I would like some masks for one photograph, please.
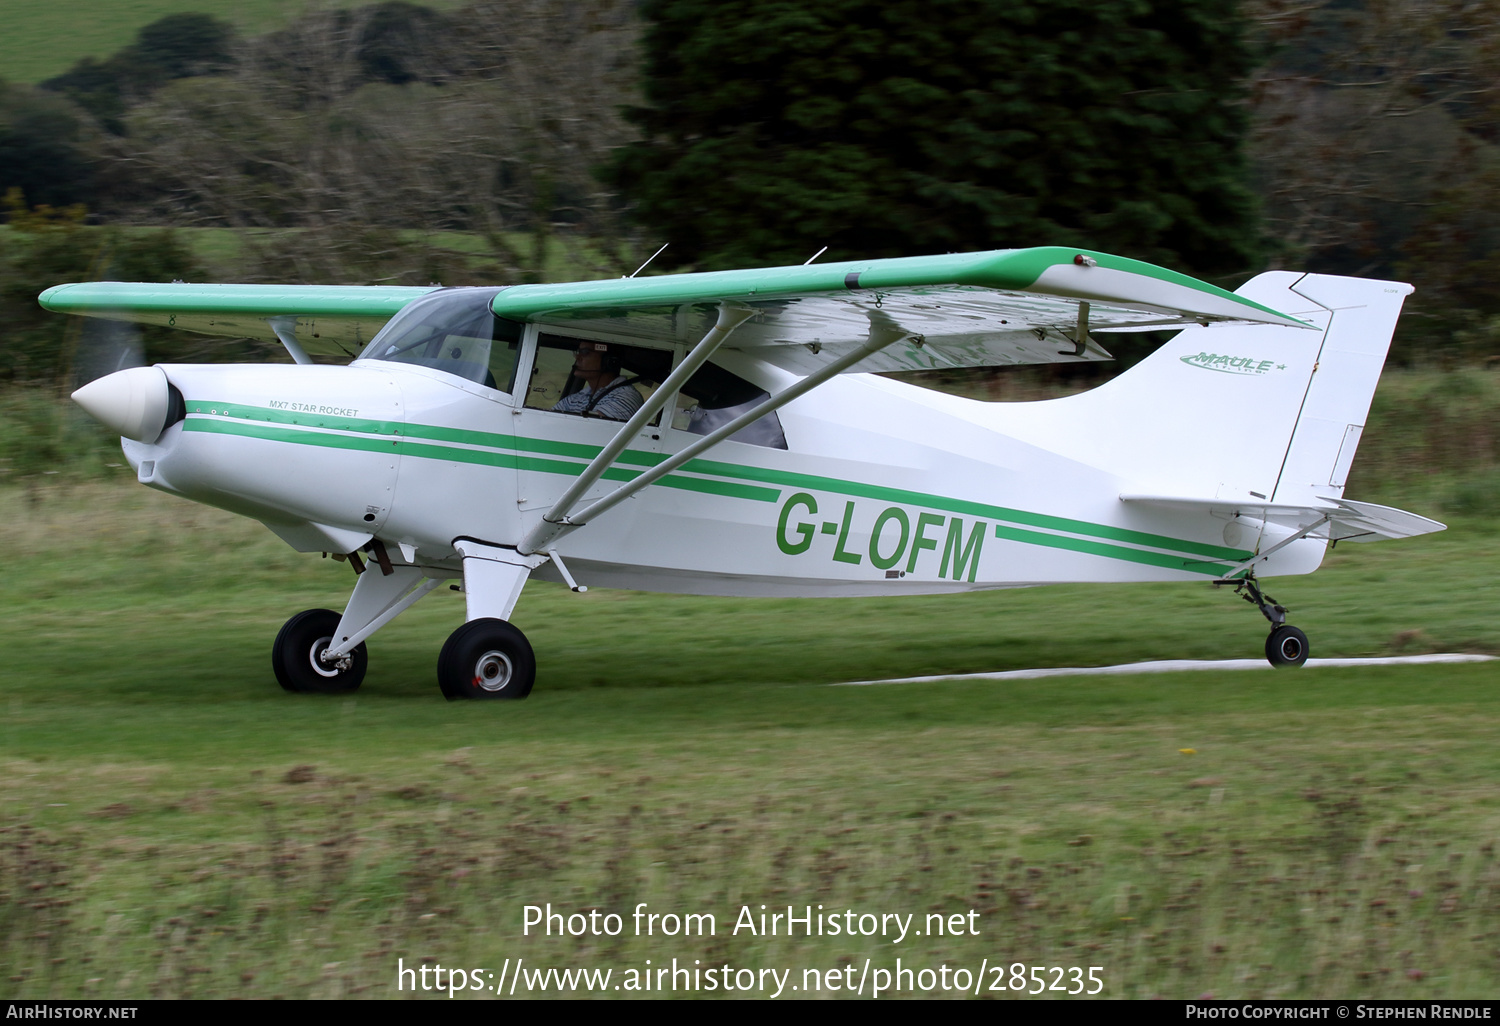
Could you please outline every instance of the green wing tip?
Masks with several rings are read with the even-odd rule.
[[[50,287],[42,292],[38,297],[38,301],[41,307],[48,310],[54,310],[58,309],[52,304],[60,296],[62,292],[72,287],[71,283],[57,285]]]

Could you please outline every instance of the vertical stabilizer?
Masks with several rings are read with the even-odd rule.
[[[1320,496],[1341,497],[1404,299],[1413,289],[1407,284],[1310,274],[1302,277],[1291,290],[1329,312],[1329,321],[1272,498],[1277,503],[1304,504]]]
[[[1250,502],[1307,503],[1316,495],[1339,496],[1355,451],[1408,284],[1274,270],[1258,276],[1238,290],[1238,294],[1307,322],[1311,328],[1264,325],[1221,325],[1183,330],[1136,366],[1098,388],[1079,395],[1042,402],[992,404],[985,417],[1006,434],[1113,475],[1125,492]]]

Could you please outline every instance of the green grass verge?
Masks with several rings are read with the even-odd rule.
[[[437,696],[433,668],[440,641],[463,617],[457,596],[429,597],[371,641],[371,675],[354,697],[286,696],[270,677],[268,647],[280,622],[300,607],[341,605],[350,583],[348,567],[290,553],[255,524],[121,483],[0,492],[0,510],[16,536],[3,600],[5,790],[0,801],[0,969],[15,996],[395,996],[397,959],[495,971],[518,957],[531,967],[639,969],[671,963],[791,970],[875,967],[1101,966],[1106,996],[1489,996],[1500,961],[1500,802],[1491,783],[1500,771],[1500,672],[1487,665],[828,688],[831,680],[1258,652],[1264,628],[1254,610],[1203,585],[1072,587],[902,600],[721,600],[528,586],[515,620],[532,638],[543,670],[528,702],[449,705]],[[1316,576],[1275,582],[1320,656],[1500,646],[1490,524],[1479,519],[1423,540],[1339,548]],[[977,913],[977,937],[792,937],[731,934],[740,905],[915,915]],[[522,936],[522,906],[549,903],[567,913],[596,908],[628,917],[620,938]],[[633,937],[628,916],[640,901],[657,913],[714,913],[714,937]]]

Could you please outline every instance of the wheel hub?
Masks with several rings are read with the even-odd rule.
[[[476,662],[474,676],[474,685],[488,692],[497,692],[503,690],[509,683],[514,673],[511,659],[504,653],[497,650],[491,650],[484,653]]]
[[[333,678],[350,669],[353,663],[352,656],[348,654],[335,659],[329,657],[327,650],[332,646],[332,637],[323,637],[314,642],[310,650],[310,662],[314,671],[324,678]]]

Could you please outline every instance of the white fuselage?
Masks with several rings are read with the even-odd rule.
[[[787,450],[727,441],[554,544],[577,579],[587,585],[720,595],[862,595],[920,593],[1084,581],[1211,580],[1248,557],[1279,529],[1232,516],[1131,505],[1119,497],[1141,482],[1125,479],[1088,456],[1087,431],[1108,433],[1108,425],[1091,425],[1060,452],[1003,429],[1033,409],[1047,421],[1070,402],[991,405],[869,375],[846,375],[787,405],[779,413]],[[622,424],[523,407],[518,397],[430,368],[365,359],[346,367],[299,365],[175,365],[162,368],[185,399],[186,415],[152,444],[125,441],[126,455],[147,485],[260,520],[300,551],[351,552],[378,538],[396,562],[418,564],[431,576],[460,575],[457,537],[515,547]],[[671,427],[647,427],[582,501],[598,498],[698,437]],[[1262,576],[1310,572],[1320,562],[1326,542],[1308,537],[1285,547],[1257,570]],[[741,353],[725,354],[726,366],[774,394],[796,378]],[[559,580],[551,562],[536,575]],[[1306,347],[1309,372],[1317,347]]]

